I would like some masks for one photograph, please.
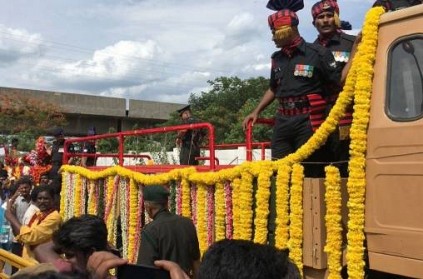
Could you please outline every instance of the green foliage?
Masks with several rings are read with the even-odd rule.
[[[262,77],[253,78],[242,80],[237,77],[220,77],[208,82],[211,87],[209,91],[198,94],[191,94],[189,101],[192,109],[193,115],[202,121],[214,124],[216,136],[215,143],[238,143],[245,142],[245,135],[242,128],[242,121],[255,107],[261,99],[264,93],[268,88],[269,80]],[[269,141],[272,128],[264,125],[258,125],[254,130],[254,139],[258,141]],[[260,116],[264,118],[274,118],[276,104],[272,104]],[[161,125],[166,126],[181,124],[178,114],[173,113],[169,121]],[[174,147],[174,140],[170,141]],[[176,135],[172,135],[174,139]]]
[[[98,140],[97,145],[97,151],[103,153],[118,153],[119,143],[118,139],[113,137],[114,138],[107,138]],[[117,131],[112,127],[110,127],[108,133],[114,133]]]

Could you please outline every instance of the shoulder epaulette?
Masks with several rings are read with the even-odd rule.
[[[272,59],[276,58],[279,54],[280,56],[281,51],[275,51],[271,56]]]

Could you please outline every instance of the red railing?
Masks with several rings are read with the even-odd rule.
[[[248,161],[252,161],[252,153],[253,149],[252,134],[253,128],[252,121],[249,121],[247,125],[246,134],[246,152],[247,152],[246,156],[246,160]],[[259,118],[256,120],[256,124],[264,124],[273,126],[274,124],[274,119],[269,119]],[[264,151],[263,150],[263,145],[262,148],[262,155]],[[262,157],[263,159],[263,154]]]
[[[155,128],[144,129],[99,135],[80,138],[67,139],[64,144],[64,150],[63,163],[66,164],[69,160],[70,157],[77,156],[94,157],[99,155],[95,154],[90,155],[86,153],[79,153],[77,154],[68,152],[69,147],[72,143],[93,141],[102,139],[113,138],[117,138],[118,142],[118,154],[105,154],[106,156],[100,155],[103,157],[113,157],[118,158],[118,165],[123,166],[125,157],[142,157],[138,155],[128,154],[124,154],[124,145],[125,137],[134,136],[140,136],[144,135],[161,133],[172,132],[190,129],[207,129],[208,131],[209,144],[208,146],[210,153],[210,169],[214,170],[216,166],[215,153],[215,136],[214,127],[209,123],[195,123],[193,124],[188,124]]]
[[[69,160],[70,157],[107,157],[118,158],[118,164],[123,167],[124,163],[124,158],[144,158],[151,159],[151,157],[147,155],[127,154],[124,153],[124,143],[126,137],[173,132],[190,129],[207,129],[208,142],[209,142],[208,146],[201,147],[209,150],[209,157],[197,157],[196,160],[209,160],[209,170],[215,170],[217,165],[219,167],[219,161],[215,154],[216,149],[228,149],[246,146],[246,161],[253,161],[252,152],[254,147],[260,147],[261,151],[261,160],[265,160],[265,149],[270,146],[270,142],[253,142],[252,134],[253,130],[252,122],[250,121],[245,132],[246,138],[246,143],[222,144],[215,145],[215,135],[214,126],[209,123],[199,123],[170,126],[155,128],[143,129],[91,136],[89,136],[78,138],[66,139],[64,146],[64,150],[63,163],[66,164]],[[111,138],[116,138],[118,141],[118,154],[108,153],[104,154],[76,153],[69,152],[69,146],[73,143],[81,143]],[[274,125],[274,119],[266,119],[260,118],[255,122],[258,124]]]

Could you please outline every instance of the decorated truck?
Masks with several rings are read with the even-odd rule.
[[[140,230],[149,221],[144,211],[142,188],[155,184],[167,185],[170,191],[169,207],[172,212],[192,218],[196,227],[202,254],[213,242],[223,239],[245,239],[260,243],[269,243],[283,249],[289,249],[290,257],[299,267],[305,278],[341,278],[343,272],[350,278],[364,278],[369,270],[383,272],[382,279],[391,274],[423,279],[423,76],[421,68],[423,61],[423,4],[386,14],[382,8],[373,8],[367,13],[362,32],[362,39],[343,90],[326,120],[309,141],[294,153],[277,161],[251,161],[251,151],[259,145],[251,141],[251,127],[245,144],[248,160],[236,166],[220,165],[214,151],[220,147],[214,144],[214,128],[209,122],[140,130],[90,137],[94,142],[108,137],[118,140],[118,154],[100,154],[116,158],[117,165],[106,167],[95,166],[87,168],[69,165],[62,166],[61,213],[64,219],[85,213],[103,215],[109,231],[109,241],[122,247],[123,256],[135,263],[140,244]],[[126,138],[151,134],[176,132],[185,129],[207,129],[209,138],[205,159],[207,164],[195,167],[157,164],[129,165],[130,159],[138,155],[124,153],[123,145]],[[336,129],[339,120],[353,101],[354,105],[353,122],[350,133],[351,140],[348,178],[342,179],[336,166],[327,166],[325,178],[304,178],[302,162],[326,141],[328,135]],[[72,156],[98,156],[98,154],[76,154],[64,153],[64,163]],[[86,137],[65,141],[65,145],[88,140]]]

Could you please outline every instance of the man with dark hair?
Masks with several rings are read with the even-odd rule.
[[[103,219],[97,216],[87,214],[77,217],[73,217],[63,223],[60,227],[54,234],[51,242],[39,246],[34,250],[35,258],[40,262],[49,262],[54,264],[59,271],[70,271],[83,274],[86,274],[86,267],[89,256],[95,251],[110,251],[107,240],[107,229]]]
[[[319,34],[314,44],[320,45],[330,50],[332,53],[338,66],[343,69],[345,68],[345,76],[348,71],[354,54],[358,44],[359,40],[354,36],[346,34],[341,30],[341,22],[339,16],[339,7],[336,0],[321,0],[313,5],[311,11],[313,19],[313,24],[316,28]],[[348,177],[349,145],[349,131],[352,121],[352,106],[350,106],[346,112],[344,117],[340,120],[337,130],[330,135],[325,146],[328,150],[325,161],[337,162],[342,177]],[[337,100],[341,88],[338,87],[334,88],[329,84],[325,88],[326,101],[327,105],[327,111],[328,113]]]
[[[257,107],[243,121],[244,130],[249,122],[255,123],[260,113],[277,98],[280,105],[276,114],[271,145],[272,160],[282,158],[294,152],[306,142],[325,119],[325,111],[326,107],[324,85],[329,84],[336,88],[340,88],[341,78],[341,71],[330,51],[318,45],[307,43],[300,35],[298,29],[299,20],[295,12],[287,9],[283,9],[269,16],[268,20],[275,44],[280,50],[273,53],[271,70],[270,85]],[[306,176],[321,176],[323,168],[306,168]],[[322,161],[322,155],[315,152],[306,161]]]
[[[288,258],[288,252],[284,250],[280,250],[272,246],[254,243],[250,241],[242,240],[222,240],[211,245],[204,255],[199,270],[198,279],[221,279],[219,278],[231,279],[296,279],[301,277],[297,268]]]
[[[189,129],[187,130],[183,130],[178,132],[176,141],[176,145],[180,148],[180,165],[197,165],[200,163],[195,158],[200,156],[200,146],[205,133],[202,129],[193,130]],[[190,104],[177,111],[179,114],[183,124],[191,124],[199,122],[192,114]]]
[[[154,266],[154,260],[169,260],[177,263],[187,274],[195,277],[197,273],[200,257],[199,245],[195,227],[191,219],[170,213],[168,210],[168,198],[169,192],[163,186],[157,185],[144,187],[144,198],[145,210],[153,221],[145,226],[141,234],[141,243],[137,263]]]

